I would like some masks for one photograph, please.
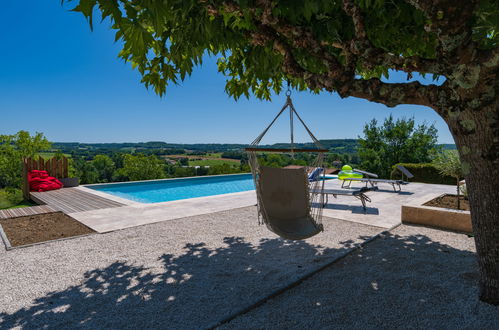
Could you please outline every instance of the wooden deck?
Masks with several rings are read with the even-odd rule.
[[[58,211],[47,205],[40,205],[38,206],[26,207],[11,209],[4,210],[0,210],[0,219],[15,218],[13,217],[28,216],[32,215],[41,214],[54,212]]]
[[[124,206],[124,204],[89,193],[76,188],[65,188],[46,192],[31,192],[30,195],[32,200],[40,204],[45,204],[54,210],[61,211],[67,214],[72,213],[88,211],[99,209],[112,208]]]

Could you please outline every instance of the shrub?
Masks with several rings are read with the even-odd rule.
[[[455,184],[455,179],[450,176],[445,176],[440,173],[431,163],[400,163],[396,165],[401,165],[408,169],[415,177],[408,181],[415,182],[427,183],[438,184],[448,184],[452,185]],[[392,167],[391,178],[393,179],[397,179],[401,178],[401,174],[399,170],[394,166]]]
[[[464,182],[464,184],[460,186],[460,190],[463,195],[465,199],[468,199],[468,192],[466,184]]]
[[[20,188],[22,180],[22,159],[26,157],[32,157],[41,151],[50,148],[50,142],[44,137],[42,133],[37,133],[32,136],[26,131],[20,131],[13,135],[0,135],[0,187]]]
[[[179,164],[182,166],[188,166],[189,164],[189,159],[184,157],[179,159]]]
[[[174,177],[191,177],[196,175],[196,171],[194,167],[177,167],[176,169],[175,167]]]
[[[23,195],[21,190],[19,189],[11,188],[9,187],[4,189],[0,189],[0,209],[11,207],[18,204],[23,201]]]
[[[234,166],[227,164],[221,164],[223,165],[219,165],[211,166],[208,171],[208,175],[212,175],[231,174],[240,173],[241,171],[239,167],[240,166]]]

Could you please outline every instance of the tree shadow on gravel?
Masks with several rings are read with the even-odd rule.
[[[335,249],[312,245],[303,241],[287,241],[279,239],[263,239],[259,245],[254,245],[239,237],[226,237],[224,247],[210,249],[202,243],[186,245],[184,253],[178,256],[165,254],[160,258],[163,267],[150,268],[139,265],[132,265],[125,262],[116,262],[104,268],[95,269],[87,272],[81,284],[37,298],[30,307],[21,309],[11,314],[0,314],[0,328],[20,327],[25,328],[207,328],[257,302],[262,298],[330,262],[356,245],[353,241],[341,242],[341,247]],[[393,238],[399,245],[398,249],[410,251],[412,249],[442,253],[447,252],[467,258],[472,256],[471,252],[457,250],[421,236],[409,239]],[[405,267],[404,261],[399,267]],[[430,266],[427,271],[433,271]]]
[[[242,328],[250,324],[252,329],[269,328],[285,329],[290,327],[298,329],[306,328],[311,329],[325,328],[336,329],[499,329],[499,308],[479,301],[479,272],[475,253],[464,248],[471,246],[464,235],[450,238],[450,233],[434,231],[430,235],[434,238],[421,234],[406,235],[389,233],[359,249],[286,293],[225,325],[227,329]],[[428,228],[405,226],[405,228],[421,228],[410,232],[430,233]],[[453,242],[453,246],[439,242],[441,238],[448,242]]]
[[[358,244],[350,240],[342,242],[340,248],[335,249],[312,245],[304,241],[288,241],[280,239],[264,239],[256,246],[240,237],[225,237],[223,247],[210,249],[204,243],[187,244],[182,255],[163,254],[160,258],[162,266],[153,268],[120,262],[86,272],[81,284],[37,298],[30,307],[21,309],[11,314],[0,313],[0,328],[22,327],[27,328],[206,328],[260,300],[267,295],[327,263]]]

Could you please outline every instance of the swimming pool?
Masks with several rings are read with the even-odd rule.
[[[143,203],[154,203],[217,195],[254,190],[255,188],[251,174],[236,174],[234,175],[225,175],[161,180],[107,184],[90,185],[85,187],[130,200]]]

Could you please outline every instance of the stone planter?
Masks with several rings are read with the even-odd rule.
[[[401,211],[401,217],[402,223],[409,224],[414,224],[439,228],[449,230],[468,233],[472,233],[472,227],[470,211],[459,210],[421,205],[428,201],[411,205],[403,205]]]
[[[77,187],[79,184],[79,178],[60,178],[59,181],[61,181],[63,184],[64,188],[75,187]]]

